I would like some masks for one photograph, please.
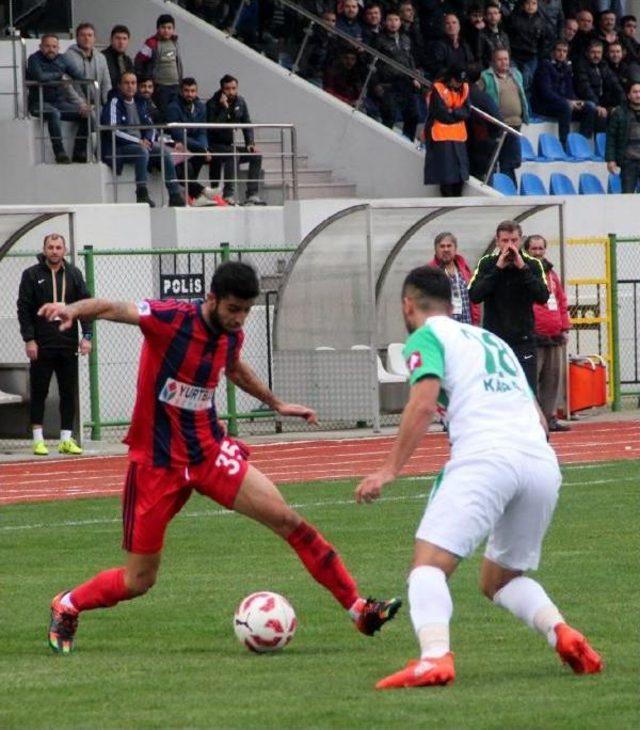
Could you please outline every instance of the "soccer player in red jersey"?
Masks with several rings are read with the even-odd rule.
[[[217,418],[214,395],[222,370],[232,382],[283,416],[299,417],[311,424],[318,422],[312,408],[280,401],[240,357],[244,323],[260,291],[255,269],[243,262],[225,262],[215,271],[206,300],[194,303],[145,300],[137,304],[89,298],[67,306],[60,303],[45,304],[37,313],[50,321],[59,320],[61,330],[68,329],[76,319],[102,319],[139,326],[144,337],[132,423],[125,441],[129,447],[129,461],[123,496],[123,547],[127,553],[125,565],[106,570],[70,591],[63,591],[52,599],[49,644],[55,653],[70,654],[81,611],[110,606],[146,593],[156,583],[167,525],[195,490],[226,507],[264,524],[289,543],[311,575],[342,604],[361,632],[370,636],[397,613],[401,600],[377,601],[360,596],[355,582],[332,545],[286,503],[274,483],[248,463],[248,451],[243,444],[228,437]]]

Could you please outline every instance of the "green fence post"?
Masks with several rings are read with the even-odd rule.
[[[612,336],[612,359],[613,395],[612,410],[617,411],[621,410],[621,395],[620,372],[619,347],[619,322],[618,299],[617,268],[617,238],[616,234],[609,234],[609,244],[611,300],[612,304],[611,320]]]
[[[92,440],[101,440],[101,429],[99,387],[98,354],[97,322],[94,322],[93,327],[92,349],[89,355],[89,369],[90,403],[91,420],[92,424],[91,435]],[[95,280],[94,257],[93,246],[84,246],[83,251],[85,258],[85,270],[87,287],[91,297],[95,297]]]
[[[227,377],[226,381],[227,411],[229,416],[228,421],[228,432],[230,436],[238,436],[238,426],[236,400],[236,394],[235,385]],[[221,260],[223,263],[230,259],[229,242],[220,243],[221,253]]]

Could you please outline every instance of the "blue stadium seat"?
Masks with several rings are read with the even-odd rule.
[[[606,144],[606,132],[601,132],[596,134],[595,139],[595,154],[596,160],[600,161],[604,160]]]
[[[621,179],[619,174],[609,173],[608,179],[607,192],[610,194],[622,194]]]
[[[520,177],[520,196],[528,196],[547,195],[547,192],[541,179],[536,175],[532,173],[523,173]]]
[[[520,147],[521,151],[522,161],[537,161],[538,157],[536,155],[533,147],[529,139],[523,136],[524,137],[520,137]]]
[[[579,178],[579,194],[583,195],[606,194],[600,179],[596,175],[589,173],[582,173]]]
[[[513,180],[508,175],[501,173],[494,173],[491,185],[494,190],[495,190],[506,196],[517,196],[517,190]]]
[[[544,133],[540,135],[538,142],[538,157],[543,161],[568,161],[569,159],[562,146],[558,138],[551,134],[547,133]]]
[[[552,173],[550,177],[550,195],[575,195],[577,194],[574,186],[570,178],[564,174],[560,173]]]
[[[578,161],[591,161],[595,159],[589,142],[585,136],[575,132],[568,133],[566,148],[567,152],[572,159]]]

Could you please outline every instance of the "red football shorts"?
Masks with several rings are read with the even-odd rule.
[[[186,503],[194,489],[201,494],[209,497],[227,509],[232,508],[248,467],[246,446],[226,437],[222,442],[219,453],[197,465],[166,468],[158,468],[134,461],[129,462],[123,496],[123,548],[129,552],[147,554],[158,552],[162,549],[166,528],[171,520]]]

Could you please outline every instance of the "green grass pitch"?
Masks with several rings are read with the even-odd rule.
[[[638,518],[640,461],[567,468],[559,506],[546,542],[539,578],[571,623],[586,632],[607,663],[603,675],[578,677],[563,667],[542,639],[482,597],[477,588],[478,555],[463,563],[450,584],[455,604],[451,643],[456,656],[457,680],[452,687],[374,692],[373,683],[417,654],[406,604],[395,621],[373,639],[358,634],[333,598],[311,580],[287,546],[266,530],[195,495],[170,527],[159,583],[147,596],[111,609],[83,614],[74,655],[55,657],[45,645],[49,602],[53,594],[121,561],[118,500],[108,499],[17,505],[3,509],[0,524],[0,728],[500,728],[639,728],[639,641]],[[282,489],[287,497],[334,542],[366,594],[405,596],[405,579],[413,537],[432,478],[401,480],[385,492],[385,500],[368,507],[352,503],[354,481],[291,485]],[[277,655],[252,655],[236,641],[231,624],[235,606],[246,594],[262,588],[283,593],[295,605],[300,629],[289,647]]]

